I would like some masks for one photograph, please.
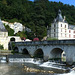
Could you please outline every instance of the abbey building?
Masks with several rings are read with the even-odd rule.
[[[64,19],[61,14],[61,10],[59,10],[58,13],[57,17],[54,19],[53,23],[51,23],[51,27],[48,27],[47,30],[47,38],[52,38],[60,40],[73,39],[75,39],[75,25],[72,25],[68,24],[66,20],[65,21],[65,17],[64,15]]]

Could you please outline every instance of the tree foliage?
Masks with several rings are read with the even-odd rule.
[[[11,22],[17,21],[21,23],[25,26],[31,29],[32,31],[32,33],[27,33],[27,37],[32,39],[34,36],[34,32],[41,40],[45,35],[46,37],[46,27],[51,25],[51,22],[53,22],[53,20],[57,15],[59,8],[62,12],[62,15],[65,15],[66,17],[67,22],[71,24],[75,25],[75,6],[71,5],[72,6],[65,4],[64,4],[60,2],[56,3],[58,2],[52,2],[51,0],[51,2],[47,0],[34,0],[34,2],[27,0],[0,0],[0,15],[2,19],[10,22],[13,21]],[[24,35],[20,35],[19,32],[17,35],[23,36]]]
[[[5,27],[8,32],[8,36],[13,36],[14,34],[14,30],[12,29],[7,25]]]
[[[0,49],[4,49],[3,45],[0,44]]]

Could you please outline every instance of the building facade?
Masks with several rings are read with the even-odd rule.
[[[75,25],[72,25],[68,24],[66,20],[65,21],[65,17],[64,15],[64,19],[61,14],[61,10],[59,10],[58,13],[57,17],[54,19],[53,23],[51,23],[51,27],[47,27],[47,38],[52,38],[60,40],[63,40],[66,39],[64,40],[69,39],[75,39]]]

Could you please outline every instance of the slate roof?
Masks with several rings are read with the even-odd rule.
[[[57,17],[54,19],[54,22],[68,22],[64,20],[61,14],[61,10],[59,9]]]
[[[69,24],[68,27],[70,29],[71,29],[75,30],[75,25],[73,25]]]
[[[3,32],[7,32],[7,29],[6,31],[5,27],[2,22],[0,18],[0,31]]]

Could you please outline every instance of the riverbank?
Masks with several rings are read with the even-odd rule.
[[[46,73],[54,74],[54,72],[53,71],[49,71],[41,70],[33,68],[31,68],[26,66],[25,65],[23,70],[26,72],[30,72],[41,73],[45,73],[48,74]],[[23,63],[22,65],[24,65]]]

